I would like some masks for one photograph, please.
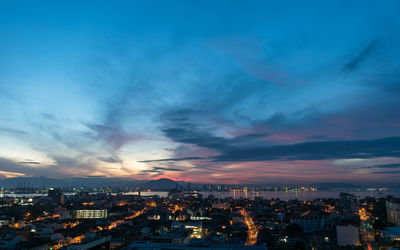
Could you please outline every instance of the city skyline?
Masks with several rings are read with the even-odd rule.
[[[148,180],[164,178],[195,183],[307,183],[330,182],[367,183],[395,183],[400,181],[400,34],[399,1],[376,2],[342,1],[285,4],[262,1],[247,2],[237,1],[128,1],[119,4],[103,1],[77,3],[66,1],[0,2],[0,178],[45,176],[51,178],[94,177],[115,177]]]

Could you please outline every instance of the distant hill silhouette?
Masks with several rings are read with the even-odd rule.
[[[170,179],[164,178],[156,180],[152,180],[148,182],[141,185],[144,188],[148,188],[156,190],[159,189],[172,189],[176,188],[177,184],[179,186],[185,186],[186,184],[186,182],[180,181],[174,181]]]
[[[46,187],[118,187],[135,186],[139,186],[147,181],[131,179],[123,178],[116,178],[94,177],[70,178],[60,179],[56,179],[45,177],[16,177],[12,178],[8,178],[0,181],[0,186],[8,188],[14,188],[18,186],[22,186],[39,188]]]
[[[334,183],[319,183],[311,184],[310,186],[316,187],[319,188],[359,188],[360,186],[347,183],[336,182]]]
[[[185,187],[187,183],[180,181],[174,181],[170,179],[162,178],[162,179],[147,181],[149,180],[141,180],[122,178],[91,177],[74,178],[56,179],[45,177],[14,177],[0,180],[0,185],[5,188],[28,187],[40,188],[45,187],[114,187],[137,187],[153,189],[153,190],[170,189],[176,188],[177,185]]]

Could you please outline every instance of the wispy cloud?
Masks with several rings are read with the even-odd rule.
[[[32,164],[39,165],[40,163],[41,162],[31,161],[23,161],[18,163],[25,164]]]
[[[337,141],[311,142],[300,143],[291,145],[284,145],[265,147],[259,147],[237,148],[236,149],[224,152],[215,158],[216,161],[258,161],[281,160],[314,160],[356,158],[394,157],[400,157],[400,137],[393,137],[391,138],[387,138],[371,140],[359,140]]]
[[[205,159],[201,157],[183,157],[181,158],[171,158],[161,159],[151,160],[137,161],[140,162],[144,163],[157,162],[166,162],[181,161],[198,160]]]
[[[373,174],[400,174],[400,170],[398,171],[377,171],[371,173]]]
[[[23,130],[16,129],[10,128],[0,127],[0,133],[10,133],[14,134],[25,135],[29,134],[29,133]]]
[[[380,168],[387,169],[400,168],[400,163],[394,163],[392,164],[383,164],[370,166],[364,167],[362,168]]]
[[[98,159],[104,162],[111,163],[121,163],[122,161],[119,157],[113,156],[115,157],[109,156],[111,157],[99,157]]]
[[[344,65],[342,70],[345,72],[350,72],[355,70],[359,67],[362,62],[366,60],[371,53],[376,49],[379,43],[379,39],[373,39],[373,40],[369,42],[367,46],[365,47],[355,56]]]
[[[172,171],[178,171],[176,172],[186,171],[183,169],[174,168],[158,167],[153,167],[153,170],[157,170]]]

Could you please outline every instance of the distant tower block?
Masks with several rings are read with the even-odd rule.
[[[64,196],[60,189],[50,188],[48,191],[48,197],[52,199],[54,202],[63,203],[64,203]]]

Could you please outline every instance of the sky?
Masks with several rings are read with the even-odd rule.
[[[214,1],[40,1],[0,1],[0,178],[39,176],[54,178],[79,177],[116,177],[148,180],[162,178],[199,183],[306,183],[329,182],[366,183],[400,183],[400,15],[400,1]]]

